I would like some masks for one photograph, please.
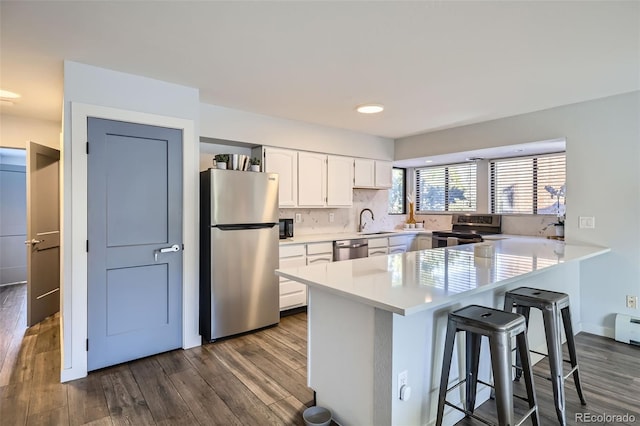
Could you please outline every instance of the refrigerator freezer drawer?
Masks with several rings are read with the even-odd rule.
[[[211,284],[210,301],[210,336],[203,336],[207,341],[236,334],[279,323],[279,281],[274,272],[278,265],[278,240],[279,228],[276,224],[268,228],[221,230],[217,228],[211,228],[211,261],[210,280]]]

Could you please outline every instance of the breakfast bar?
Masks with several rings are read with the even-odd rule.
[[[517,237],[492,240],[484,243],[483,257],[474,255],[475,244],[457,246],[277,270],[277,275],[309,285],[308,325],[308,384],[316,392],[318,405],[330,408],[339,425],[432,425],[435,419],[447,316],[450,311],[472,304],[501,308],[506,291],[523,285],[570,294],[572,304],[574,331],[580,331],[580,262],[607,253],[607,248],[573,244],[540,238]],[[545,340],[540,319],[532,312],[529,334],[530,348],[544,348]],[[450,382],[457,382],[464,363],[464,346],[458,343],[452,363]],[[479,378],[490,381],[489,354],[483,346],[480,362]],[[454,424],[463,414],[451,409],[445,412],[445,424]],[[479,386],[477,400],[480,404],[489,398],[489,388]],[[454,402],[459,395],[452,391],[449,396]],[[401,397],[399,381],[406,386]]]

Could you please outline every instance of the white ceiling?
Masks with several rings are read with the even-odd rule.
[[[199,88],[201,102],[393,138],[503,117],[640,89],[640,2],[430,1],[351,1],[273,1],[250,2],[176,1],[111,2],[101,1],[4,1],[0,1],[0,87],[23,94],[15,106],[2,106],[2,113],[60,121],[63,86],[63,59],[70,60]],[[353,107],[364,102],[384,103],[386,111],[373,117],[356,114]]]

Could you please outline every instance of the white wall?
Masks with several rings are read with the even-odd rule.
[[[86,116],[95,116],[156,125],[182,128],[184,133],[183,156],[184,179],[183,190],[184,216],[183,236],[185,245],[184,270],[185,299],[183,306],[183,345],[198,344],[198,309],[197,305],[198,261],[197,231],[198,227],[198,150],[199,90],[147,78],[99,68],[65,60],[64,67],[63,144],[61,152],[63,174],[62,237],[63,244],[62,259],[62,381],[70,380],[86,375],[86,354],[84,343],[86,336],[86,254],[84,248],[86,236],[86,155],[83,150],[86,139]]]
[[[27,141],[32,141],[52,148],[59,149],[61,128],[60,122],[57,122],[26,117],[3,114],[0,117],[0,147],[25,149]]]
[[[566,138],[567,165],[567,206],[566,237],[568,241],[611,247],[612,253],[582,263],[581,279],[582,293],[582,330],[612,337],[615,312],[639,316],[640,311],[625,308],[625,295],[640,295],[640,142],[640,91],[472,125],[403,138],[396,141],[395,160],[551,139]],[[578,229],[578,216],[596,216],[596,229]]]
[[[250,143],[254,145],[262,145],[350,156],[363,157],[384,160],[393,160],[394,154],[394,143],[391,139],[368,135],[346,130],[326,127],[318,125],[245,112],[208,104],[201,104],[200,115],[200,130],[203,137]]]

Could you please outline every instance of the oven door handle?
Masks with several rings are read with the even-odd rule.
[[[483,240],[480,236],[480,238],[458,238],[458,244],[470,244],[483,242]]]

